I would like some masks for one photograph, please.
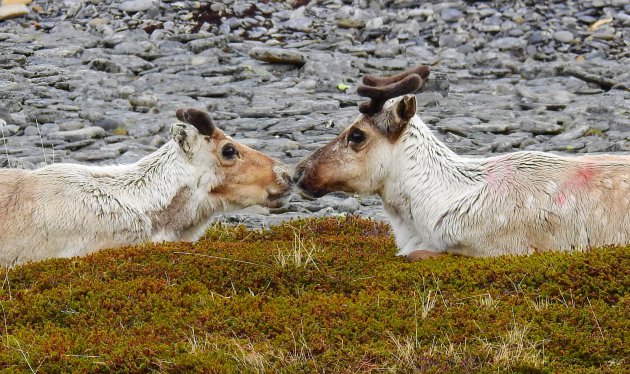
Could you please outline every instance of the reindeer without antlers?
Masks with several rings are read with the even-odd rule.
[[[371,100],[360,105],[361,115],[341,134],[298,164],[293,178],[300,188],[312,196],[321,196],[332,191],[379,195],[390,220],[401,255],[405,255],[411,260],[437,256],[446,253],[474,256],[492,256],[506,254],[527,254],[538,251],[555,250],[563,251],[630,242],[630,157],[609,155],[569,157],[540,152],[523,151],[487,158],[467,158],[457,155],[437,139],[417,115],[415,96],[409,95],[421,87],[429,72],[427,67],[417,67],[390,78],[365,77],[357,92]]]
[[[171,126],[172,140],[156,151],[133,164],[101,167],[71,164],[54,164],[35,170],[0,169],[0,265],[9,266],[32,260],[83,255],[105,248],[110,248],[150,241],[154,242],[183,240],[194,241],[202,234],[214,214],[257,204],[278,207],[285,204],[291,191],[289,168],[259,152],[236,142],[217,128],[207,113],[191,109],[179,109],[176,116],[182,122]]]

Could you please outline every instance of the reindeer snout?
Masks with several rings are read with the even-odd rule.
[[[279,183],[283,184],[289,187],[293,187],[292,176],[292,169],[288,166],[285,164],[277,162],[275,166],[274,167],[274,171],[276,175],[276,177]]]
[[[289,173],[282,173],[281,176],[282,179],[286,185],[291,186],[294,184],[292,178],[291,174]]]
[[[292,182],[297,185],[301,180],[304,174],[304,170],[302,169],[297,169],[294,173],[292,177]]]

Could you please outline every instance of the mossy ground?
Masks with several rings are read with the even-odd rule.
[[[622,372],[630,366],[630,247],[611,247],[579,253],[547,253],[530,256],[477,259],[450,256],[411,264],[395,256],[396,248],[387,225],[354,218],[295,221],[265,232],[215,226],[197,243],[167,243],[104,251],[83,258],[50,260],[2,270],[0,370],[11,372],[230,372],[359,372],[382,371],[407,372]]]

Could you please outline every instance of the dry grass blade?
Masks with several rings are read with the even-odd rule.
[[[293,266],[297,268],[306,267],[310,265],[314,267],[319,271],[321,271],[318,266],[313,255],[317,250],[317,248],[311,240],[307,243],[305,238],[303,238],[299,230],[294,228],[294,235],[291,248],[284,250],[277,246],[277,251],[274,257],[276,262],[280,267],[284,268],[289,266]]]
[[[5,153],[7,161],[7,166],[10,167],[10,161],[9,156],[7,143],[8,141],[5,136],[4,130],[4,126],[6,126],[6,121],[2,119],[0,119],[0,132],[2,137],[2,141],[4,146]]]

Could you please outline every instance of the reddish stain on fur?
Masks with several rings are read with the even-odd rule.
[[[487,185],[494,191],[503,190],[508,188],[514,173],[514,168],[511,160],[497,159],[499,160],[493,160],[487,163],[485,169],[484,178]]]
[[[600,171],[592,164],[586,164],[578,168],[562,185],[556,196],[554,198],[554,202],[560,206],[564,205],[567,199],[567,193],[569,194],[576,191],[590,188],[593,180],[596,178]]]
[[[592,181],[596,176],[598,172],[595,167],[591,164],[586,164],[578,169],[563,185],[563,189],[565,188],[576,189],[580,189],[589,188]]]

